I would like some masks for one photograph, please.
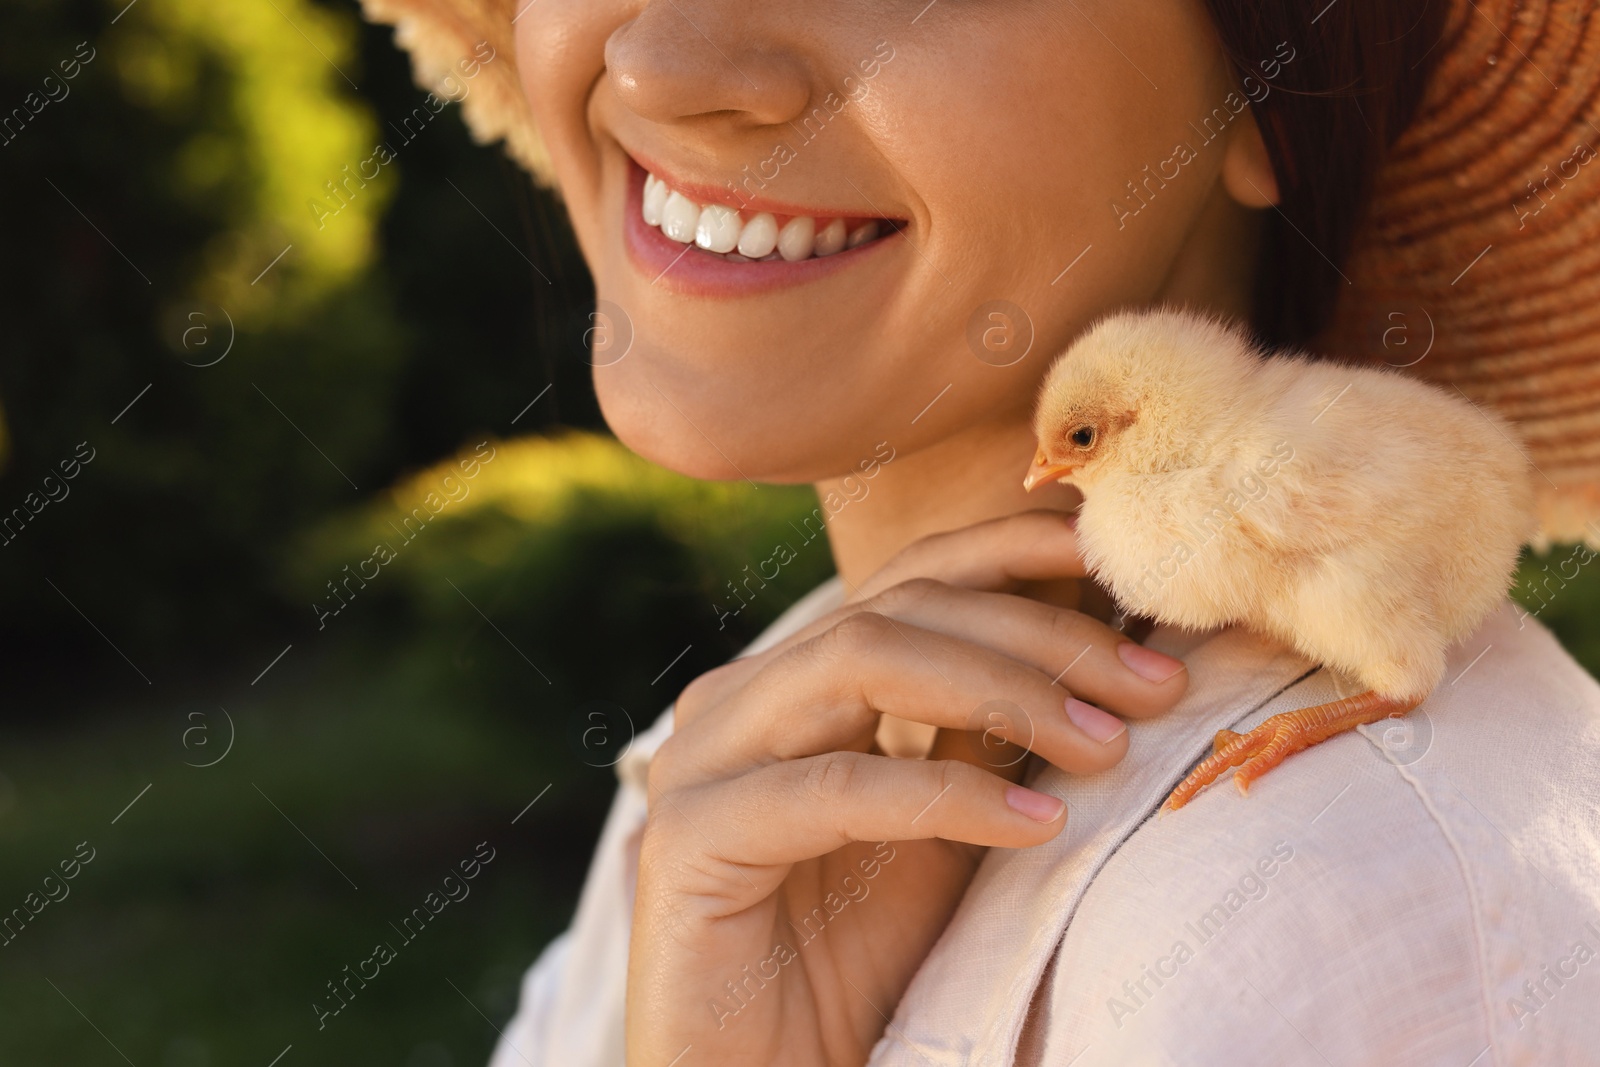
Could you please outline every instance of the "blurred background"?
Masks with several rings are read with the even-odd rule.
[[[558,204],[493,151],[472,145],[453,106],[403,134],[397,125],[424,101],[387,29],[361,23],[352,0],[10,0],[0,18],[0,316],[0,658],[0,918],[0,1064],[378,1064],[424,1067],[482,1064],[515,1005],[519,975],[568,920],[615,783],[611,762],[691,678],[726,658],[832,569],[821,543],[803,552],[747,608],[719,625],[726,587],[816,504],[809,489],[692,482],[638,461],[603,432],[583,342],[594,295]],[[1562,547],[1525,561],[1517,596],[1593,671],[1600,668],[1600,579],[1587,554]],[[318,1027],[330,983],[356,967],[466,859],[494,858],[339,1014]],[[376,178],[336,202],[327,191],[383,141],[399,149]]]

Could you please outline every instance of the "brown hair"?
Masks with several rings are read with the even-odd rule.
[[[1444,0],[1205,0],[1223,47],[1239,78],[1263,79],[1262,63],[1272,61],[1283,42],[1294,50],[1294,59],[1278,68],[1269,93],[1250,105],[1274,169],[1280,192],[1279,210],[1269,212],[1259,261],[1253,326],[1263,339],[1274,344],[1304,344],[1326,326],[1345,281],[1341,272],[1372,195],[1375,179],[1390,146],[1413,117],[1436,59],[1447,50],[1439,45],[1447,13]]]

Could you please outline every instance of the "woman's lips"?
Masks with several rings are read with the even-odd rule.
[[[630,258],[649,282],[686,294],[709,296],[740,296],[812,281],[852,267],[897,236],[899,225],[892,220],[863,218],[843,219],[832,229],[843,233],[814,234],[808,239],[847,243],[853,234],[859,243],[835,253],[790,259],[801,247],[794,231],[803,230],[810,217],[774,216],[776,230],[790,229],[786,252],[775,246],[766,259],[738,257],[737,246],[739,220],[716,213],[706,223],[719,223],[727,227],[721,234],[712,228],[706,235],[709,244],[734,247],[733,258],[673,239],[662,232],[662,227],[645,221],[644,207],[647,172],[630,158],[628,187],[624,205],[624,238]],[[685,213],[663,219],[687,236]],[[745,246],[755,251],[765,245],[759,233]],[[745,211],[744,225],[747,230],[756,213]],[[827,219],[823,230],[835,221]]]

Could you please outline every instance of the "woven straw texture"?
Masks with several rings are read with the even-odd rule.
[[[436,90],[460,61],[471,58],[480,43],[487,42],[494,50],[494,60],[483,66],[460,104],[464,121],[477,143],[488,144],[503,139],[508,154],[545,186],[555,187],[550,162],[530,116],[515,65],[513,20],[524,6],[537,0],[360,0],[367,20],[394,26],[396,43],[410,54],[415,82],[425,89]]]
[[[1457,0],[1440,47],[1446,50],[1419,111],[1380,173],[1375,200],[1344,273],[1350,280],[1319,350],[1389,362],[1459,391],[1516,423],[1533,464],[1541,523],[1547,539],[1600,541],[1600,127],[1600,11],[1592,0]]]

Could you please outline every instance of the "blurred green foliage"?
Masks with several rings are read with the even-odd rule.
[[[112,1055],[90,1026],[79,1025],[67,997],[137,1063],[189,1065],[268,1061],[289,1044],[297,1063],[446,1065],[485,1063],[498,1025],[512,1013],[521,972],[566,921],[615,782],[612,764],[629,728],[613,717],[603,745],[585,735],[594,705],[624,708],[635,729],[644,729],[689,677],[729,656],[746,635],[829,573],[823,542],[807,545],[751,603],[740,630],[718,628],[717,591],[780,540],[801,546],[789,525],[816,505],[810,490],[695,482],[647,465],[607,438],[573,433],[553,440],[493,441],[494,456],[469,481],[451,459],[324,521],[295,547],[285,595],[311,599],[380,538],[398,545],[395,558],[254,686],[244,684],[276,651],[264,647],[226,694],[191,695],[145,711],[106,700],[67,735],[38,720],[9,728],[0,783],[0,848],[8,858],[4,906],[17,905],[80,840],[98,850],[61,903],[47,905],[0,956],[0,1061],[98,1063]],[[311,1004],[332,1005],[323,985],[371,952],[449,871],[485,840],[497,853],[460,904],[452,904],[338,1016],[319,1029]],[[391,527],[452,473],[469,491],[438,511],[409,545]]]
[[[379,473],[391,441],[397,374],[409,356],[391,294],[369,268],[381,190],[323,235],[310,231],[303,200],[372,133],[371,109],[328,85],[338,77],[288,20],[294,18],[349,64],[354,23],[300,1],[231,7],[172,0],[142,0],[113,27],[106,18],[121,6],[37,4],[9,30],[2,92],[16,100],[83,40],[93,52],[66,98],[42,111],[5,149],[7,200],[35,206],[16,226],[16,237],[36,255],[11,263],[3,292],[16,311],[0,386],[15,445],[3,506],[10,508],[79,441],[89,441],[97,457],[69,498],[44,510],[10,545],[0,593],[30,619],[22,640],[50,645],[76,614],[38,575],[48,575],[85,614],[157,649],[196,640],[192,618],[201,574],[212,568],[232,570],[235,595],[208,605],[219,637],[243,620],[234,607],[257,606],[278,539],[351,488],[267,402],[270,396],[356,477]],[[209,369],[183,339],[193,326],[211,334],[205,361],[233,342],[226,360]],[[114,537],[117,567],[96,566]],[[293,245],[272,271],[251,284],[275,255]],[[178,511],[190,525],[182,537],[171,536]],[[148,385],[136,407],[114,419]]]
[[[1593,675],[1600,677],[1600,561],[1595,550],[1583,545],[1555,545],[1544,553],[1525,552],[1516,575],[1512,595],[1526,614],[1524,624],[1541,623],[1550,629],[1572,655]]]
[[[285,595],[302,598],[317,641],[356,641],[378,668],[395,658],[435,663],[440,672],[423,684],[448,699],[467,676],[483,686],[476,702],[512,717],[525,717],[531,697],[544,707],[564,709],[566,727],[575,726],[587,702],[602,698],[620,704],[641,730],[687,679],[730,657],[761,627],[832,572],[825,540],[805,541],[794,525],[817,505],[811,489],[695,481],[654,467],[605,436],[571,432],[551,438],[484,441],[312,529],[290,554]],[[524,757],[553,776],[589,756],[568,737]],[[779,541],[795,547],[795,559],[765,579],[750,577]],[[455,649],[447,663],[428,652],[443,643]],[[743,600],[729,591],[738,582]]]
[[[0,264],[7,327],[0,396],[11,447],[0,483],[0,513],[9,514],[85,440],[97,456],[60,503],[46,505],[6,547],[0,594],[13,611],[0,621],[4,643],[42,657],[83,635],[82,610],[137,662],[186,652],[191,667],[288,618],[276,577],[285,542],[309,522],[486,431],[504,432],[529,399],[555,386],[517,428],[599,425],[576,325],[593,296],[558,209],[494,154],[472,146],[452,107],[435,119],[334,217],[320,219],[310,206],[347,165],[354,166],[423,98],[385,28],[358,23],[351,3],[269,0],[222,6],[191,0],[17,2],[5,10],[7,47],[0,54],[0,101],[19,106],[74,53],[88,55],[60,102],[50,103],[0,148],[9,255]]]

